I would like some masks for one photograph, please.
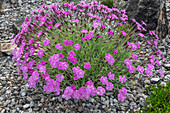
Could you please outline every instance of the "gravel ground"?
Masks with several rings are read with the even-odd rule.
[[[13,63],[11,56],[0,55],[0,113],[23,113],[28,112],[32,113],[36,112],[43,113],[64,113],[62,112],[71,113],[128,113],[132,113],[141,110],[142,106],[146,106],[146,97],[149,97],[148,93],[145,88],[146,86],[157,83],[159,81],[161,81],[161,86],[166,85],[165,82],[170,80],[170,65],[170,57],[169,59],[170,51],[170,41],[166,39],[166,43],[159,43],[158,47],[160,48],[164,55],[166,60],[162,62],[161,70],[162,68],[165,72],[163,77],[158,76],[154,73],[158,71],[155,70],[152,78],[147,77],[143,77],[137,80],[132,80],[128,83],[136,85],[128,88],[127,99],[123,102],[118,102],[117,97],[113,92],[107,93],[103,96],[98,96],[92,97],[87,100],[70,100],[66,101],[59,96],[52,94],[43,93],[42,89],[38,88],[43,84],[39,84],[35,89],[30,89],[28,84],[23,78],[23,77],[17,74],[17,68],[15,63]],[[7,40],[10,35],[10,32],[14,32],[14,29],[12,27],[14,23],[16,23],[24,18],[29,15],[32,10],[38,8],[43,2],[49,4],[54,3],[58,0],[45,1],[47,0],[28,0],[28,2],[24,2],[20,1],[18,8],[14,5],[6,8],[6,10],[3,15],[0,15],[0,31],[4,27],[4,31],[10,30],[7,32],[3,32],[4,37],[0,34],[1,40]]]

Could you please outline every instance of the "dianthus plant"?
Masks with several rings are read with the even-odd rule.
[[[117,92],[119,101],[124,101],[126,98],[127,89],[126,89],[128,81],[133,77],[146,75],[150,77],[153,73],[154,67],[161,65],[160,59],[156,59],[156,56],[163,53],[157,48],[158,38],[154,31],[150,31],[144,35],[143,32],[147,32],[145,28],[146,24],[142,20],[139,24],[135,19],[132,19],[133,23],[131,24],[127,23],[128,18],[125,10],[121,10],[114,8],[108,8],[107,6],[101,5],[96,1],[87,4],[83,1],[80,1],[80,3],[74,6],[74,2],[69,3],[48,5],[43,4],[38,10],[32,12],[33,17],[25,18],[25,22],[22,25],[22,29],[14,38],[14,34],[11,38],[13,38],[12,43],[18,45],[14,50],[12,59],[17,62],[18,70],[18,74],[22,74],[24,79],[28,81],[30,88],[35,88],[38,82],[43,84],[43,90],[48,93],[54,92],[56,95],[60,95],[67,100],[71,98],[81,99],[85,98],[87,99],[91,96],[99,95],[101,96],[108,91]],[[160,68],[157,74],[163,77],[163,72]],[[151,49],[147,50],[147,47],[151,47]],[[146,51],[141,52],[141,50],[146,50]]]

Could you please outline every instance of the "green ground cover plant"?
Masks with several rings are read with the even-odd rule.
[[[170,81],[168,81],[166,82],[166,86],[167,87],[163,86],[164,87],[160,86],[160,82],[156,84],[150,85],[152,86],[147,87],[147,89],[149,93],[150,97],[146,99],[147,106],[148,105],[150,106],[145,108],[144,108],[141,110],[145,113],[169,113],[170,109]]]

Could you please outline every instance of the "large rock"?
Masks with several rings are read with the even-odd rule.
[[[170,19],[170,17],[167,17],[169,13],[166,11],[169,11],[170,9],[167,10],[170,4],[170,1],[168,0],[121,0],[120,5],[119,3],[119,8],[124,9],[126,9],[128,17],[129,17],[129,22],[131,22],[131,19],[135,18],[140,24],[141,22],[141,20],[148,24],[147,25],[146,29],[149,30],[156,30],[159,36],[159,38],[163,39],[167,37],[168,37],[168,19]]]

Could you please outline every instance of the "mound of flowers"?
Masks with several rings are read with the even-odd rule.
[[[30,88],[35,88],[37,83],[39,82],[43,83],[43,90],[47,93],[56,93],[56,95],[60,95],[67,100],[71,98],[82,99],[87,99],[91,96],[99,95],[101,96],[108,91],[119,91],[118,98],[119,101],[125,101],[127,92],[126,87],[128,80],[138,74],[142,77],[143,75],[152,76],[153,72],[154,66],[161,65],[160,61],[153,56],[163,53],[157,48],[158,38],[154,31],[149,31],[145,35],[141,32],[147,32],[145,28],[146,23],[142,21],[140,25],[134,18],[132,25],[127,22],[128,18],[125,10],[120,10],[116,8],[109,8],[104,5],[99,5],[97,1],[93,1],[87,5],[84,1],[80,1],[80,3],[74,6],[74,2],[69,3],[48,5],[43,4],[38,10],[31,13],[35,16],[29,18],[25,17],[25,21],[22,25],[22,29],[16,36],[12,35],[12,43],[18,45],[14,50],[12,60],[17,62],[18,70],[18,75],[22,74],[24,79],[28,81]],[[151,51],[140,53],[141,49],[147,49],[148,46],[152,48]],[[163,76],[163,71],[160,69],[157,73]],[[145,55],[150,53],[150,56]],[[146,41],[146,36],[148,37]]]

